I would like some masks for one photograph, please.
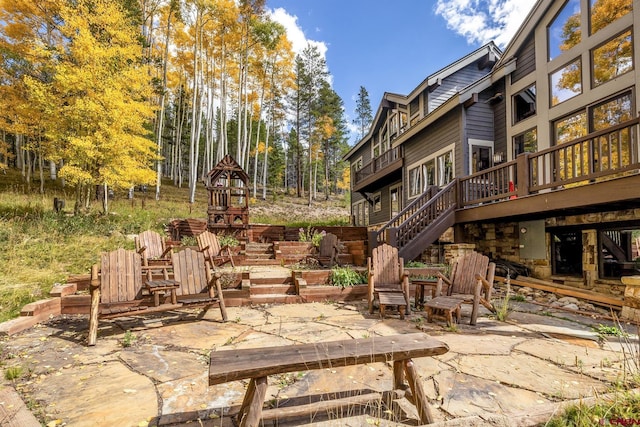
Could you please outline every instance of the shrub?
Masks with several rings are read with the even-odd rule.
[[[333,267],[331,271],[330,280],[331,284],[343,288],[354,285],[367,283],[367,279],[365,275],[358,272],[349,267]]]

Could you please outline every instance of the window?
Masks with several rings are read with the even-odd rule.
[[[352,206],[353,221],[355,226],[368,226],[369,222],[368,202],[364,201],[355,202]]]
[[[409,197],[413,197],[417,196],[423,192],[422,175],[421,166],[417,166],[409,170]]]
[[[514,124],[536,114],[536,88],[535,84],[519,92],[513,96],[513,109],[514,115],[513,120]]]
[[[363,166],[363,162],[362,157],[358,157],[353,163],[353,169],[356,171],[361,170]]]
[[[611,0],[590,0],[590,28],[591,34],[595,34],[598,31],[614,21],[630,12],[632,9],[633,0],[618,0],[614,2]]]
[[[554,106],[569,99],[574,97],[582,92],[581,67],[581,59],[576,59],[576,60],[564,66],[550,75],[550,94],[551,106]]]
[[[453,180],[453,152],[449,151],[444,154],[437,157],[437,174],[438,178],[437,185],[442,186],[446,185]]]
[[[473,145],[471,149],[472,155],[471,169],[471,173],[475,173],[491,167],[492,165],[492,148],[487,146]]]
[[[557,145],[568,142],[586,135],[587,133],[587,118],[585,112],[579,112],[571,116],[566,117],[554,123],[555,144]]]
[[[634,261],[638,259],[639,249],[640,230],[637,223],[620,229],[606,229],[598,230],[598,238],[599,270],[601,278],[614,278],[618,279],[623,276],[637,275],[640,267],[640,262]]]
[[[629,92],[611,100],[609,100],[590,108],[590,115],[591,131],[594,132],[608,128],[624,122],[633,118],[633,112],[631,95]]]
[[[548,41],[548,60],[550,61],[577,44],[581,42],[581,36],[580,19],[581,15],[580,6],[580,0],[568,0],[550,25],[547,29]]]
[[[631,31],[628,30],[603,44],[592,51],[591,61],[592,63],[592,76],[593,86],[597,86],[617,77],[633,69],[633,47]]]
[[[376,212],[380,212],[381,210],[382,205],[381,202],[381,195],[378,191],[378,193],[373,194],[372,198],[373,202],[373,211]]]
[[[528,152],[537,152],[537,128],[532,128],[514,137],[514,158],[523,153]]]
[[[402,193],[402,185],[397,185],[390,188],[389,192],[390,200],[391,218],[394,218],[402,209],[402,201],[401,197]]]
[[[454,173],[453,162],[453,151],[446,151],[441,154],[433,156],[427,160],[419,164],[415,164],[411,166],[408,172],[409,191],[408,198],[415,197],[423,193],[430,185],[444,186],[453,180]]]
[[[380,156],[381,152],[380,151],[380,143],[375,141],[372,147],[372,159],[374,159],[379,156]]]

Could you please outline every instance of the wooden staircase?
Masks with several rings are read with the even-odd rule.
[[[296,293],[296,289],[289,269],[273,267],[262,271],[252,271],[250,274],[250,280],[249,295],[252,304],[294,303],[303,302],[302,298]]]
[[[424,249],[435,242],[447,229],[455,224],[456,194],[457,179],[440,190],[436,187],[430,187],[420,196],[404,209],[395,217],[377,231],[370,233],[369,241],[372,248],[385,242],[398,248],[400,257],[407,261],[415,259],[421,254]]]

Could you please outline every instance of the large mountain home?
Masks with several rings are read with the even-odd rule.
[[[539,0],[503,53],[492,42],[423,80],[408,96],[385,93],[369,131],[345,157],[351,164],[352,216],[354,225],[368,225],[370,248],[385,241],[398,247],[405,260],[417,259],[443,242],[470,243],[490,257],[526,264],[537,277],[608,292],[620,293],[620,276],[640,273],[634,260],[640,256],[635,236],[640,235],[640,152],[638,107],[640,72],[635,63],[640,54],[636,40],[640,40],[640,0]]]

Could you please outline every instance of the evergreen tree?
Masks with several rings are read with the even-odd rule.
[[[368,128],[373,120],[372,110],[369,98],[369,95],[365,87],[360,86],[360,88],[356,102],[356,118],[352,122],[358,126],[360,131],[359,138],[363,138],[366,133]]]

